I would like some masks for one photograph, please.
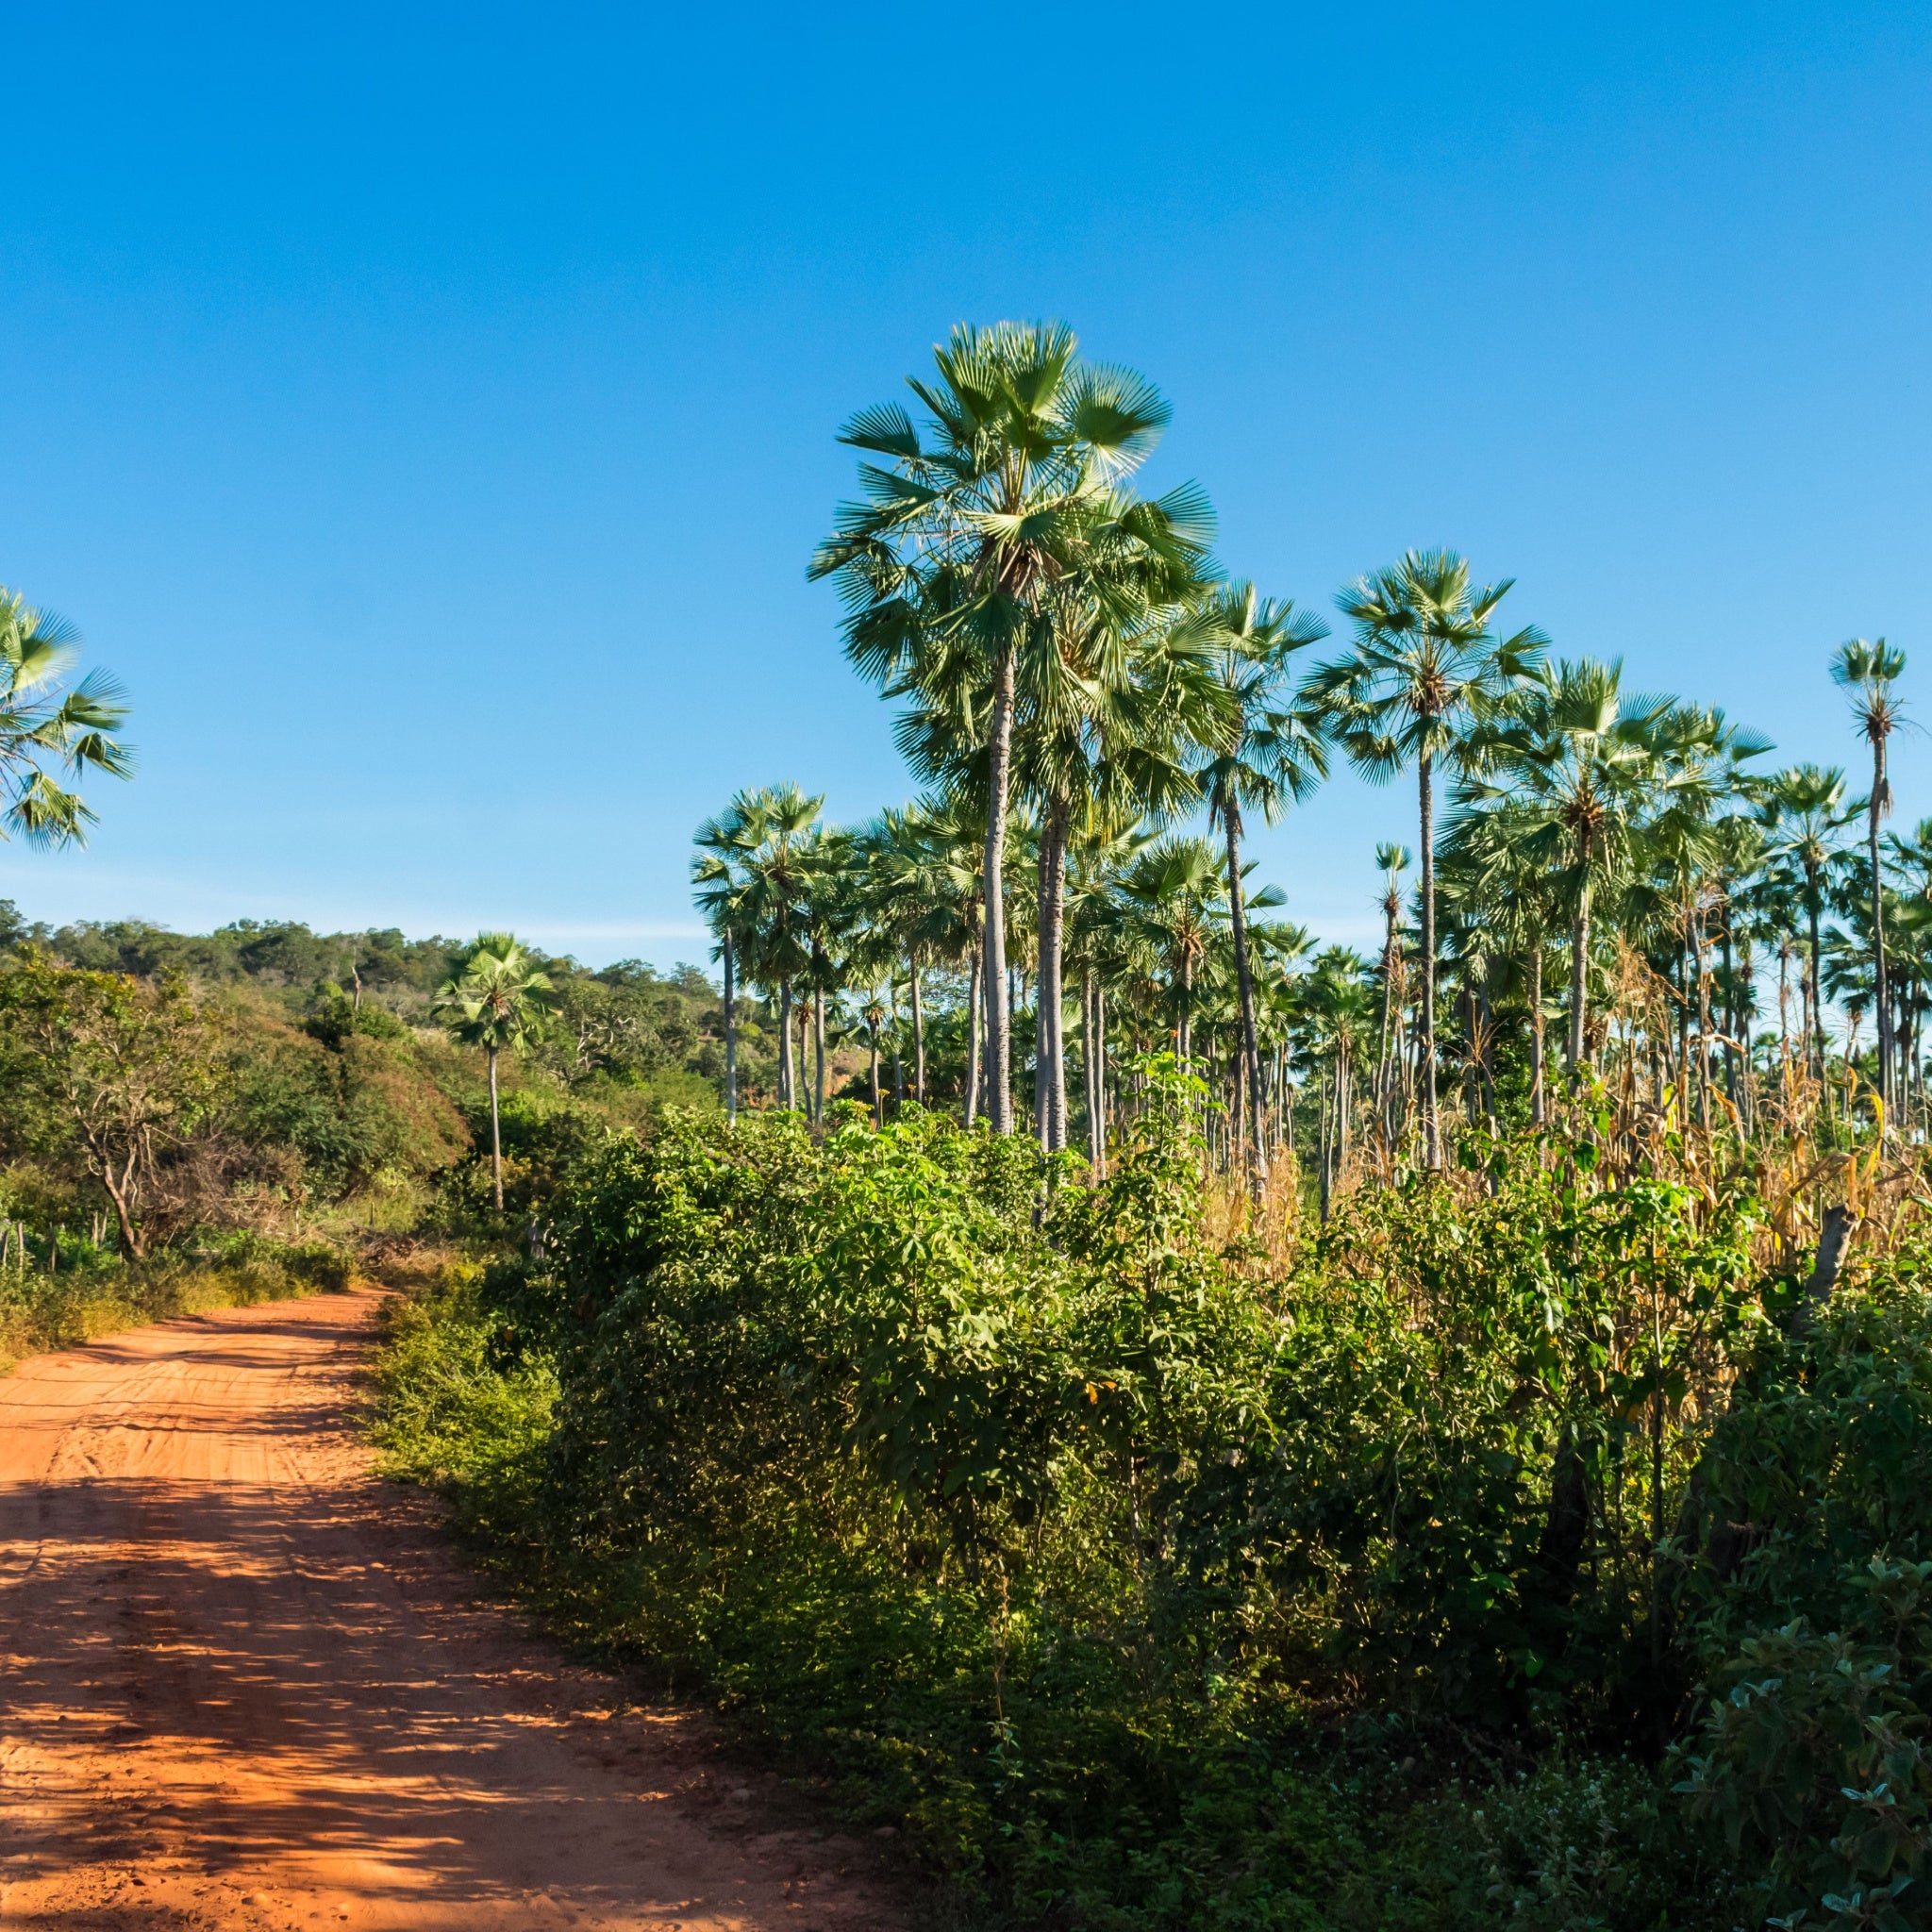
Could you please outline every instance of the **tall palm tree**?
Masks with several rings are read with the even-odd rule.
[[[1191,1068],[1193,1052],[1193,1016],[1195,985],[1220,926],[1225,890],[1217,858],[1205,840],[1170,836],[1141,854],[1121,881],[1130,926],[1158,958],[1168,978],[1168,993],[1174,1009],[1176,1052],[1183,1069]]]
[[[132,774],[132,752],[117,736],[128,713],[118,686],[102,673],[91,673],[69,690],[59,688],[77,654],[81,639],[73,625],[54,613],[29,606],[22,595],[0,587],[0,838],[15,834],[38,847],[85,843],[86,828],[98,820],[78,792],[56,781],[48,767],[63,765],[75,780],[91,772],[124,778]]]
[[[1890,1103],[1892,1049],[1891,1012],[1888,991],[1879,824],[1892,803],[1887,770],[1887,742],[1901,721],[1901,704],[1891,688],[1907,667],[1905,653],[1880,638],[1874,641],[1853,638],[1840,646],[1831,664],[1833,679],[1850,693],[1854,717],[1873,754],[1873,782],[1867,803],[1874,1008],[1878,1039],[1878,1090],[1881,1103]]]
[[[558,1003],[554,982],[509,932],[483,933],[465,951],[455,973],[440,987],[433,1007],[456,1040],[483,1048],[487,1054],[491,1112],[492,1185],[495,1208],[500,1215],[504,1207],[498,1083],[499,1054],[532,1043],[541,1035],[546,1018]]]
[[[1467,753],[1473,774],[1459,790],[1463,806],[1504,809],[1486,857],[1491,867],[1528,863],[1562,877],[1572,910],[1571,998],[1567,1065],[1573,1082],[1582,1067],[1586,1036],[1591,918],[1596,891],[1628,867],[1631,839],[1657,766],[1644,731],[1673,705],[1668,697],[1631,697],[1622,691],[1622,661],[1582,661],[1537,666],[1472,735]]]
[[[1402,877],[1413,860],[1409,849],[1398,842],[1387,841],[1376,844],[1374,860],[1384,880],[1380,904],[1385,924],[1385,940],[1381,963],[1382,995],[1376,1074],[1375,1104],[1382,1131],[1392,1141],[1394,1137],[1391,1120],[1389,1073],[1395,1023],[1399,1013],[1404,963],[1401,940]]]
[[[1094,498],[1145,458],[1168,420],[1168,406],[1146,381],[1129,372],[1080,362],[1074,335],[1063,325],[1002,323],[983,329],[960,325],[935,353],[936,378],[908,382],[928,417],[924,428],[898,404],[861,410],[841,432],[845,443],[885,461],[861,464],[863,501],[841,507],[836,533],[814,554],[809,575],[841,577],[848,602],[847,656],[890,696],[934,689],[936,654],[947,676],[958,675],[965,641],[973,693],[954,712],[979,720],[987,759],[983,991],[992,1125],[1002,1134],[1012,1130],[1004,880],[1016,694],[1023,657],[1054,652],[1052,595]]]
[[[1532,627],[1499,641],[1490,625],[1513,579],[1477,588],[1463,558],[1446,551],[1408,551],[1400,561],[1348,586],[1337,601],[1356,628],[1353,651],[1316,673],[1304,695],[1322,709],[1355,767],[1376,783],[1389,780],[1413,761],[1418,772],[1421,872],[1420,1104],[1425,1165],[1433,1171],[1442,1164],[1436,1100],[1434,770],[1437,760],[1455,750],[1465,724],[1484,715],[1534,664],[1545,641]]]
[[[735,1122],[738,1109],[736,990],[735,969],[741,947],[748,861],[765,838],[765,815],[759,793],[741,790],[720,815],[704,821],[693,837],[697,849],[691,868],[696,899],[713,931],[722,966],[725,1061],[725,1099],[727,1121]]]
[[[1317,1076],[1323,1099],[1319,1127],[1319,1212],[1323,1222],[1328,1219],[1334,1191],[1342,1175],[1347,1157],[1354,1070],[1361,1056],[1371,1007],[1367,962],[1350,949],[1337,944],[1320,954],[1300,982],[1299,1000],[1305,1047]]]
[[[1199,790],[1190,765],[1195,746],[1222,737],[1230,713],[1199,625],[1179,600],[1197,591],[1206,572],[1207,507],[1183,499],[1178,522],[1173,499],[1141,504],[1116,490],[1055,591],[1056,632],[1066,643],[1052,682],[1029,677],[1015,764],[1041,814],[1037,914],[1039,1041],[1037,1088],[1041,1144],[1050,1153],[1068,1145],[1063,1014],[1067,851],[1075,832],[1138,813],[1161,822],[1199,801]]]
[[[745,882],[737,899],[741,918],[747,975],[777,996],[779,1010],[779,1106],[791,1110],[799,1106],[793,1034],[794,988],[811,965],[804,904],[824,799],[789,782],[751,793],[746,804],[758,816],[758,840],[741,860]]]
[[[1823,1007],[1821,923],[1825,877],[1853,813],[1846,801],[1846,783],[1842,771],[1802,762],[1777,774],[1761,793],[1758,815],[1769,835],[1769,856],[1796,870],[1808,924],[1808,999],[1811,1039],[1807,1050],[1815,1074],[1824,1076],[1826,1049]]]
[[[1231,700],[1232,723],[1223,744],[1211,747],[1196,776],[1208,806],[1209,825],[1219,823],[1225,841],[1227,891],[1241,1027],[1241,1058],[1252,1122],[1262,1120],[1261,1075],[1255,991],[1242,886],[1241,849],[1245,811],[1257,811],[1272,825],[1287,801],[1306,798],[1326,774],[1326,750],[1311,715],[1291,704],[1288,685],[1293,655],[1329,635],[1326,625],[1285,600],[1259,599],[1251,582],[1229,585],[1213,596],[1208,608],[1217,649],[1217,669]],[[1257,1131],[1248,1137],[1252,1171],[1257,1183],[1265,1169],[1266,1149]]]
[[[1677,702],[1646,724],[1641,734],[1657,769],[1656,808],[1644,828],[1644,841],[1658,876],[1669,881],[1687,993],[1680,1010],[1680,1042],[1688,1049],[1690,1018],[1694,1011],[1697,1024],[1696,1076],[1698,1101],[1705,1126],[1710,1125],[1709,1048],[1712,1030],[1704,923],[1714,882],[1721,874],[1726,852],[1728,821],[1757,788],[1742,772],[1746,762],[1771,749],[1770,740],[1729,722],[1719,708]]]
[[[809,991],[813,1047],[813,1081],[809,1114],[813,1122],[823,1124],[827,1096],[828,1062],[827,1024],[829,1004],[845,987],[852,942],[864,919],[865,882],[854,864],[857,847],[853,835],[841,829],[818,826],[803,848],[798,910],[807,951],[806,975]]]
[[[1067,862],[1070,844],[1098,824],[1137,813],[1163,822],[1199,802],[1192,766],[1199,745],[1223,738],[1232,713],[1198,609],[1174,600],[1196,592],[1204,564],[1205,508],[1182,505],[1192,523],[1182,528],[1171,500],[1148,505],[1115,490],[1087,505],[1050,598],[1050,616],[1023,658],[1016,694],[1008,879],[1030,871],[1035,886],[1031,932],[1037,955],[1035,1086],[1039,1137],[1048,1152],[1067,1145],[1063,996]],[[981,802],[988,795],[982,736],[958,710],[958,693],[974,690],[970,670],[947,672],[941,647],[929,653],[927,685],[895,728],[900,750],[915,773],[950,798]],[[1009,907],[1008,952],[1025,914]],[[1031,832],[1034,849],[1017,863],[1012,854]]]

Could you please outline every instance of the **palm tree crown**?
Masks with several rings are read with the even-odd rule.
[[[47,767],[60,764],[75,779],[91,771],[124,778],[132,774],[132,753],[117,735],[128,713],[117,686],[106,675],[93,672],[64,692],[59,682],[75,661],[79,635],[64,619],[27,605],[22,596],[0,586],[0,838],[14,833],[35,845],[80,844],[96,816],[76,791],[56,781]]]

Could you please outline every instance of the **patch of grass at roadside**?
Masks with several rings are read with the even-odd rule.
[[[0,1373],[7,1373],[27,1357],[68,1348],[125,1330],[215,1307],[244,1306],[348,1287],[353,1270],[347,1252],[327,1243],[282,1243],[253,1237],[227,1237],[171,1250],[137,1268],[117,1260],[60,1271],[0,1272]]]
[[[500,1366],[492,1360],[491,1337],[499,1324],[485,1313],[475,1293],[479,1269],[458,1263],[410,1295],[394,1298],[384,1312],[384,1342],[374,1370],[377,1407],[372,1431],[385,1476],[432,1488],[449,1499],[458,1527],[498,1547],[526,1543],[558,1386],[547,1360]]]

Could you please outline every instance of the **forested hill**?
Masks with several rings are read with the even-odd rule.
[[[0,1221],[22,1225],[37,1241],[73,1243],[75,1261],[125,1248],[106,1180],[126,1169],[129,1214],[142,1245],[225,1227],[277,1235],[442,1224],[452,1233],[483,1208],[490,1139],[486,1056],[452,1039],[433,1009],[437,991],[463,962],[463,942],[389,930],[322,934],[298,922],[242,921],[207,934],[181,934],[141,921],[32,925],[0,899]],[[663,974],[634,960],[595,971],[558,957],[540,960],[555,992],[541,1035],[502,1060],[503,1132],[509,1207],[541,1192],[556,1167],[607,1125],[647,1128],[667,1104],[716,1108],[724,1066],[720,997],[695,965]],[[758,1027],[742,1010],[741,1052],[758,1058]]]

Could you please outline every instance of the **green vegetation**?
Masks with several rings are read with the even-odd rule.
[[[1932,1768],[1921,1757],[1932,1662],[1932,1322],[1927,1230],[1846,1175],[1886,1251],[1857,1251],[1831,1290],[1775,1260],[1783,1168],[1699,1169],[1696,1147],[1662,1144],[1622,1177],[1598,1141],[1461,1144],[1466,1167],[1350,1197],[1325,1227],[1274,1251],[1203,1178],[1202,1092],[1166,1059],[1135,1069],[1147,1098],[1095,1182],[1031,1145],[911,1108],[883,1130],[848,1107],[816,1138],[796,1115],[674,1121],[648,1148],[621,1137],[588,1158],[553,1203],[543,1256],[472,1272],[402,1315],[384,1375],[383,1439],[396,1472],[447,1485],[462,1520],[566,1628],[719,1698],[865,1824],[901,1828],[966,1915],[1005,1923],[1126,1927],[1730,1926],[1807,1908],[1817,1924],[1921,1923],[1911,1887],[1932,1849]]]
[[[64,1231],[43,1241],[15,1222],[0,1235],[0,1373],[27,1356],[76,1345],[121,1330],[214,1307],[241,1306],[349,1286],[354,1267],[351,1253],[327,1241],[286,1242],[251,1235],[208,1236],[178,1245],[139,1270],[127,1268],[117,1255]]]
[[[1562,658],[1454,552],[1415,549],[1340,593],[1347,637],[1222,570],[1203,493],[1132,487],[1169,411],[1141,376],[1084,361],[1063,327],[957,329],[912,396],[851,420],[861,486],[809,567],[843,594],[847,658],[891,700],[918,800],[842,828],[796,783],[744,788],[699,830],[691,874],[724,979],[538,958],[505,933],[468,945],[246,924],[196,940],[131,925],[0,931],[0,1190],[25,1334],[67,1333],[83,1279],[159,1297],[185,1256],[217,1257],[237,1291],[322,1269],[288,1244],[436,1239],[446,1265],[392,1312],[375,1424],[391,1473],[441,1487],[473,1543],[564,1629],[677,1690],[712,1698],[853,1820],[899,1837],[961,1923],[1137,1932],[1905,1928],[1932,1923],[1932,1257],[1924,1018],[1932,1002],[1932,826],[1885,835],[1904,654],[1856,639],[1832,662],[1874,772],[1862,801],[1835,768],[1762,769],[1772,746],[1707,704],[1625,689],[1621,664]],[[1322,948],[1252,873],[1251,840],[1345,761],[1375,780],[1415,774],[1418,847],[1375,846],[1380,955]],[[115,712],[94,698],[35,743],[72,763],[120,770]]]
[[[663,976],[632,963],[591,974],[564,959],[543,961],[554,1010],[503,1056],[500,1105],[492,1093],[489,1044],[451,1041],[434,1011],[438,988],[464,976],[472,949],[392,933],[318,935],[298,924],[245,924],[196,938],[135,924],[28,928],[0,901],[0,1240],[16,1269],[24,1254],[55,1280],[30,1289],[52,1312],[13,1323],[15,1336],[69,1334],[94,1318],[63,1313],[84,1273],[105,1297],[144,1309],[180,1259],[253,1241],[257,1257],[316,1241],[345,1253],[373,1254],[412,1241],[493,1244],[549,1191],[563,1164],[619,1124],[648,1130],[667,1103],[713,1108],[724,1022],[718,997],[694,970]]]
[[[756,988],[777,1032],[770,1085],[731,1074],[730,1115],[589,1145],[564,1170],[534,1244],[406,1309],[385,1369],[381,1430],[394,1470],[447,1488],[460,1522],[567,1629],[719,1699],[860,1821],[902,1831],[965,1919],[1097,1928],[1902,1926],[1932,1923],[1930,1531],[1921,1444],[1932,1368],[1922,1020],[1932,977],[1932,835],[1882,837],[1901,653],[1856,642],[1834,664],[1874,758],[1874,791],[1855,806],[1837,771],[1758,772],[1770,746],[1707,705],[1626,691],[1619,665],[1561,658],[1453,553],[1416,550],[1341,592],[1347,643],[1304,674],[1325,626],[1220,572],[1198,491],[1144,502],[1129,485],[1167,411],[1139,377],[1084,365],[1062,329],[958,330],[915,399],[853,419],[863,491],[811,566],[843,589],[851,661],[901,705],[897,736],[925,796],[860,827],[828,827],[797,785],[746,789],[701,830],[692,878],[733,989]],[[1246,826],[1305,798],[1339,758],[1376,779],[1416,774],[1419,848],[1376,847],[1385,938],[1376,960],[1314,942],[1248,874]]]

